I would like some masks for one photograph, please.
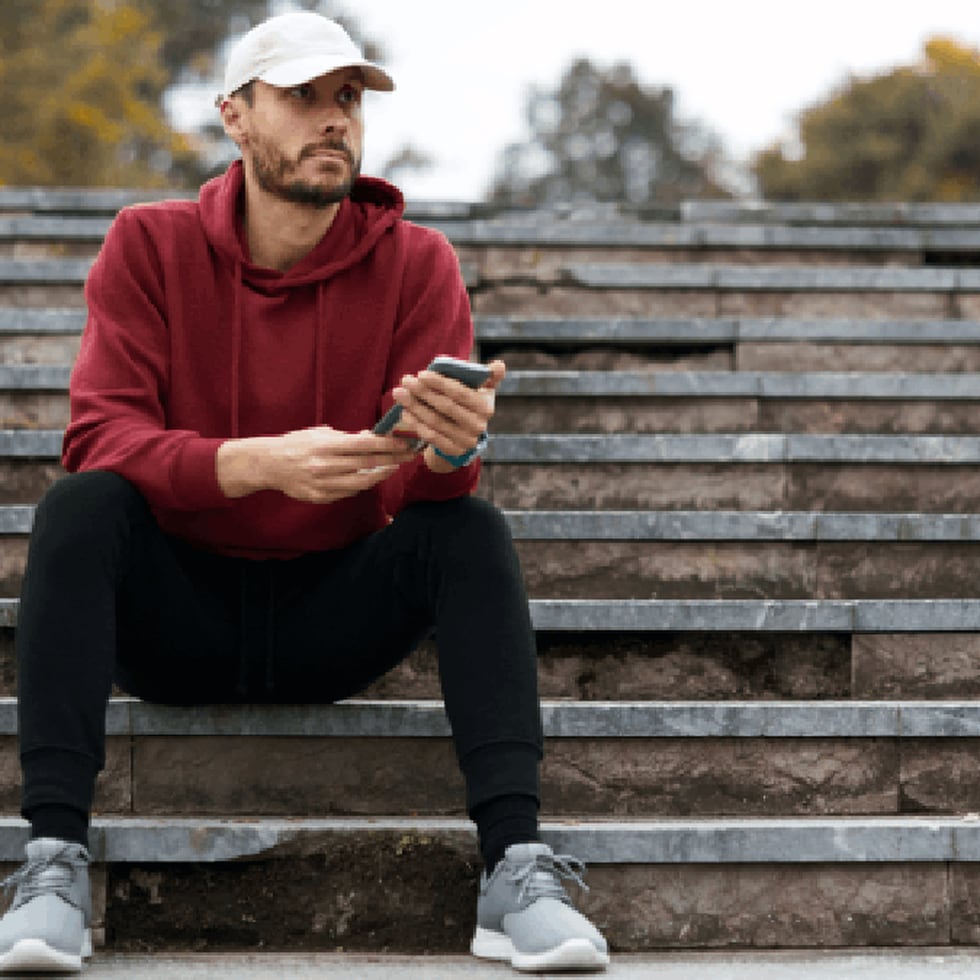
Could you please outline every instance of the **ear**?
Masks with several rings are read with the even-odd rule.
[[[221,103],[220,111],[223,127],[230,139],[240,147],[247,142],[247,107],[239,98],[227,98]]]

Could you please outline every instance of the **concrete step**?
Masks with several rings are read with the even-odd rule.
[[[786,317],[668,318],[575,317],[477,316],[474,322],[480,357],[503,356],[512,369],[591,369],[650,371],[743,371],[824,372],[829,364],[839,371],[942,372],[980,372],[980,322],[972,320],[927,319],[901,320],[823,318],[817,320]],[[26,306],[0,308],[0,360],[8,364],[68,365],[74,361],[85,316],[80,291],[71,287],[70,301],[75,308],[56,308],[57,302],[45,300],[38,286],[20,286]],[[880,318],[878,309],[867,315]]]
[[[762,514],[755,512],[596,512],[509,512],[529,593],[535,597],[591,599],[794,598],[894,598],[917,599],[973,598],[980,573],[980,517],[969,515]],[[32,507],[0,507],[0,595],[18,595],[26,562]]]
[[[921,373],[694,372],[511,370],[501,387],[494,423],[495,433],[543,432],[644,434],[654,432],[696,433],[746,431],[818,433],[827,431],[890,434],[965,434],[975,432],[976,401],[980,400],[980,373],[945,374]],[[0,428],[60,428],[67,424],[70,366],[41,364],[0,364]]]
[[[828,510],[835,511],[974,513],[980,489],[980,439],[975,436],[748,434],[693,435],[494,435],[485,460],[482,492],[503,509],[678,510]],[[60,473],[61,430],[1,430],[0,435],[0,504],[33,504]]]
[[[741,222],[823,226],[850,225],[897,227],[925,227],[930,226],[971,228],[980,225],[980,206],[974,203],[844,202],[787,202],[690,200],[679,205],[679,216],[682,222]]]
[[[515,540],[610,541],[701,541],[968,542],[980,541],[980,515],[908,513],[904,514],[812,512],[692,511],[512,511],[503,511]],[[28,535],[32,527],[35,509],[32,505],[0,506],[0,535]]]
[[[543,698],[586,700],[702,700],[721,701],[929,699],[949,700],[980,697],[980,633],[974,631],[902,632],[900,626],[881,633],[747,630],[537,630],[539,688]],[[428,641],[364,693],[363,697],[379,699],[438,699],[441,695],[434,644]],[[0,627],[0,694],[15,694],[14,626]]]
[[[572,853],[589,862],[590,891],[578,900],[620,952],[664,948],[943,945],[977,942],[980,824],[973,818],[902,817],[757,820],[681,820],[544,823],[543,835],[559,852]],[[375,818],[368,820],[308,820],[98,819],[90,836],[99,880],[95,919],[114,949],[300,948],[458,952],[465,949],[472,929],[478,868],[471,827],[464,821]],[[27,833],[20,821],[0,821],[0,853],[17,861]]]
[[[619,633],[678,631],[745,631],[843,633],[870,633],[969,632],[980,629],[980,599],[760,599],[597,600],[579,599],[532,599],[529,606],[535,629],[554,632],[607,631]],[[16,627],[18,599],[0,598],[0,627]]]
[[[980,789],[963,775],[972,769],[980,727],[980,710],[974,702],[625,702],[544,703],[542,715],[547,742],[541,789],[555,818],[850,815],[961,814],[980,810]],[[107,765],[98,782],[95,807],[101,815],[178,816],[431,815],[463,815],[464,786],[457,769],[441,701],[353,701],[332,705],[167,708],[114,698],[107,713]],[[17,773],[16,702],[9,697],[0,704],[0,768]],[[19,812],[18,780],[14,777],[0,795],[0,812]]]
[[[489,463],[574,463],[777,463],[973,465],[980,463],[980,436],[892,436],[752,433],[732,434],[637,436],[626,434],[617,436],[564,434],[499,435],[491,439],[485,458]],[[6,430],[0,430],[0,456],[7,458],[46,459],[60,456],[62,432],[58,430]]]
[[[980,373],[958,373],[767,372],[747,371],[690,372],[570,371],[517,370],[509,373],[498,390],[502,396],[536,398],[646,397],[652,399],[698,398],[702,399],[725,398],[864,400],[980,400]],[[67,392],[72,365],[0,364],[0,391]]]
[[[868,980],[965,980],[980,971],[980,954],[976,950],[938,947],[922,949],[770,951],[748,950],[721,952],[663,950],[646,954],[614,953],[612,963],[603,976],[615,980],[778,980],[832,980],[860,976]],[[361,980],[454,980],[467,977],[482,980],[513,980],[515,974],[509,964],[496,964],[461,955],[318,953],[118,953],[101,950],[85,974],[91,978],[125,978],[129,980],[279,980],[284,976],[294,980],[350,978]]]

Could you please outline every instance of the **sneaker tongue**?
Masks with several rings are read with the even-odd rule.
[[[36,859],[52,857],[60,853],[67,845],[66,841],[53,838],[39,838],[31,841],[27,844],[26,853],[29,859]]]
[[[530,842],[528,843],[511,845],[506,849],[505,857],[508,862],[523,864],[533,862],[538,855],[552,855],[552,849],[546,844],[539,842]]]

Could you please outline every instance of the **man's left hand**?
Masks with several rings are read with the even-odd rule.
[[[406,375],[393,392],[395,400],[403,406],[403,413],[396,430],[400,434],[409,432],[429,444],[425,457],[428,467],[438,472],[450,472],[453,467],[434,453],[434,447],[451,456],[460,456],[474,448],[480,437],[486,430],[495,410],[495,391],[507,373],[503,360],[493,360],[488,366],[493,374],[481,388],[474,390],[460,382],[433,371],[424,370],[416,376]]]

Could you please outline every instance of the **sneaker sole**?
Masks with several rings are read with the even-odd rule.
[[[90,932],[86,930],[81,953],[76,955],[65,953],[55,949],[42,940],[36,939],[21,939],[7,953],[0,957],[0,974],[25,973],[81,972],[84,959],[92,956]]]
[[[509,962],[512,967],[523,972],[539,972],[555,970],[595,971],[605,969],[610,963],[609,955],[598,950],[591,941],[581,938],[570,939],[553,949],[538,954],[524,954],[516,950],[510,940],[505,934],[477,927],[470,948],[472,955],[481,958]]]

